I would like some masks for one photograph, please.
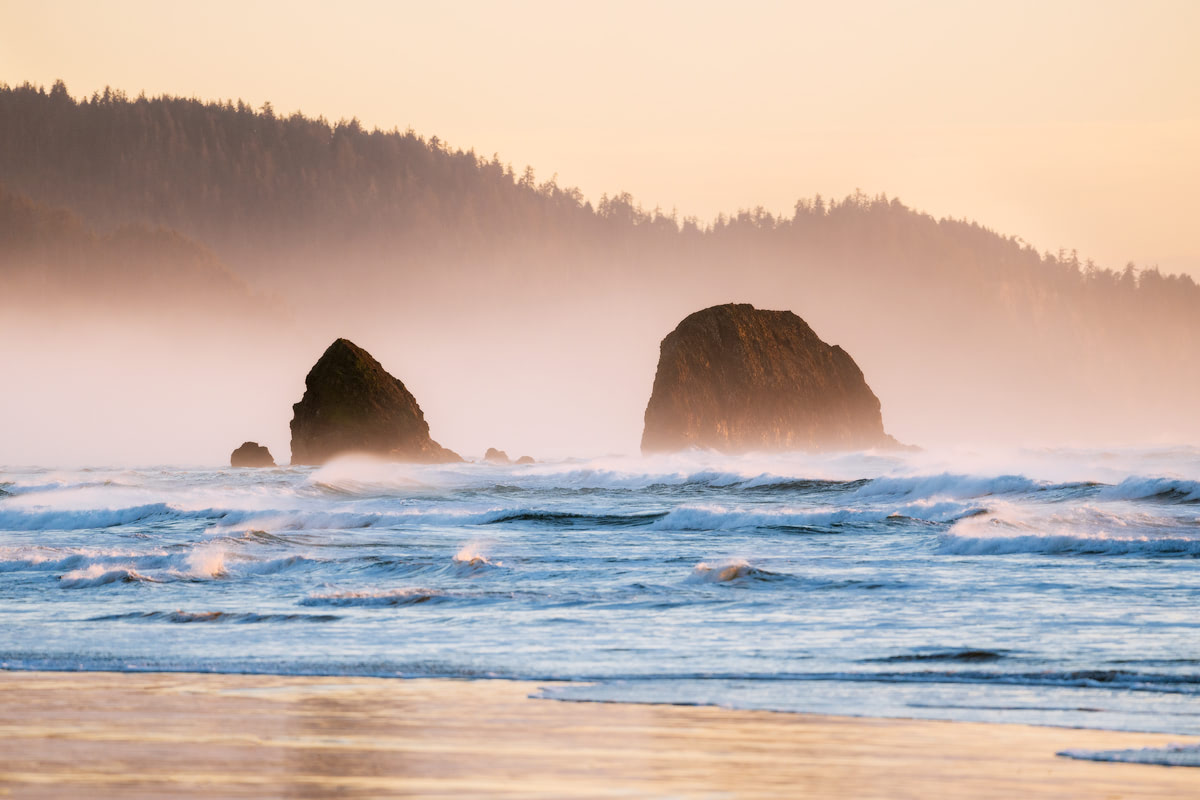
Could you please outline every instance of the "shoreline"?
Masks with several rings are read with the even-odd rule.
[[[663,706],[687,708],[715,708],[733,712],[755,712],[829,718],[908,722],[944,722],[989,725],[1016,725],[1034,728],[1106,732],[1135,736],[1174,737],[1179,740],[1193,740],[1200,749],[1200,733],[1129,729],[1110,727],[1001,720],[984,720],[858,713],[847,711],[824,711],[734,706],[715,703],[663,700],[599,698],[545,695],[539,692],[544,688],[572,688],[603,684],[605,678],[575,679],[488,675],[473,676],[363,672],[355,673],[321,672],[282,672],[154,667],[118,670],[105,666],[58,667],[41,665],[33,667],[12,666],[0,662],[0,676],[10,673],[151,676],[207,676],[233,678],[273,678],[324,681],[417,681],[518,684],[530,687],[529,699],[550,702],[592,704]]]
[[[759,798],[789,796],[846,797],[1181,797],[1200,793],[1200,769],[1076,760],[1055,755],[1062,750],[1113,750],[1197,743],[1196,737],[1029,725],[856,717],[657,704],[550,700],[528,696],[551,683],[492,679],[317,677],[200,673],[0,671],[0,797],[325,797],[586,797]]]

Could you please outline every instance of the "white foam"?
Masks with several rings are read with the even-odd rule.
[[[1101,479],[1124,481],[1106,496],[1133,499],[1154,496],[1170,487],[1155,487],[1153,481],[1172,482],[1184,500],[1200,500],[1200,483],[1179,479],[1151,479],[1131,477],[1112,464],[1098,471],[1093,453],[1070,455],[1055,452],[1021,451],[1002,458],[959,453],[753,454],[735,457],[701,450],[666,455],[568,460],[518,467],[469,463],[450,465],[393,464],[361,459],[340,459],[311,474],[310,482],[350,496],[403,495],[418,491],[487,488],[502,484],[527,489],[596,489],[627,490],[656,486],[698,485],[750,489],[807,482],[869,481],[853,491],[852,498],[865,501],[881,499],[943,499],[962,500],[1033,493],[1092,484]],[[972,472],[950,471],[946,466],[971,467]],[[1130,455],[1130,467],[1140,463]]]
[[[307,606],[324,605],[339,607],[371,607],[413,605],[430,601],[445,596],[441,591],[421,588],[403,588],[380,591],[345,591],[311,595],[300,603]]]
[[[1200,482],[1166,477],[1151,477],[1131,476],[1117,485],[1104,488],[1098,496],[1105,499],[1126,500],[1135,500],[1161,498],[1177,502],[1194,503],[1200,502]]]
[[[15,497],[31,495],[73,491],[98,487],[132,487],[133,484],[109,480],[93,480],[81,481],[58,480],[45,483],[22,484],[14,483],[0,485],[4,493]]]
[[[532,489],[636,489],[656,485],[704,484],[713,486],[760,485],[797,480],[852,480],[885,474],[903,464],[903,454],[869,453],[821,454],[788,453],[733,456],[698,450],[644,457],[614,456],[583,460],[573,459],[517,466],[501,466],[468,462],[449,465],[397,464],[356,457],[337,459],[310,474],[308,483],[351,495],[387,492],[406,494],[434,489],[486,488],[502,484]]]
[[[362,510],[331,511],[311,509],[301,509],[229,514],[211,527],[208,531],[215,533],[261,531],[341,530],[367,528],[389,528],[396,527],[484,525],[512,518],[540,513],[537,509],[516,507],[471,508],[451,510],[410,506],[396,509],[374,511]]]
[[[967,499],[1032,492],[1048,488],[1053,484],[1033,480],[1022,475],[985,476],[943,473],[942,474],[896,477],[879,477],[856,489],[852,495],[861,499],[877,499],[883,497],[914,499],[942,498]]]
[[[479,544],[475,543],[470,543],[463,546],[453,557],[453,563],[468,568],[472,571],[503,566],[503,562],[493,562],[484,555]]]
[[[0,530],[19,531],[54,530],[78,530],[115,527],[149,520],[153,518],[162,519],[177,518],[181,512],[165,503],[152,503],[144,505],[122,508],[73,509],[35,508],[31,509],[0,507]]]
[[[228,574],[232,574],[237,577],[248,575],[258,575],[263,576],[279,574],[300,567],[310,566],[321,562],[315,559],[299,555],[294,555],[280,558],[258,561],[250,561],[242,560],[230,565]]]
[[[1200,555],[1200,527],[1197,520],[1129,511],[1121,513],[1095,506],[1076,506],[1035,508],[1004,504],[989,513],[959,520],[940,538],[939,553],[965,555],[1046,554],[1179,556]]]
[[[1200,767],[1200,744],[1177,744],[1173,743],[1163,747],[1150,747],[1120,750],[1095,750],[1073,749],[1061,751],[1057,755],[1079,760],[1157,765],[1177,767]]]
[[[185,561],[187,569],[185,573],[188,577],[199,578],[214,578],[226,575],[225,560],[225,552],[219,545],[211,544],[194,547],[186,557]]]
[[[984,538],[944,537],[938,548],[939,553],[949,555],[1001,555],[1024,554],[1064,555],[1091,555],[1200,556],[1200,540],[1192,539],[1091,537],[1062,535],[1037,536],[1038,535]]]
[[[228,573],[225,550],[216,542],[206,542],[184,551],[172,553],[161,549],[138,551],[126,549],[72,547],[58,548],[35,546],[0,547],[0,574],[26,571],[59,573],[60,585],[72,588],[101,585],[121,581],[142,581],[161,582],[183,580],[203,580],[225,577]],[[242,571],[254,572],[258,562],[248,561]],[[298,556],[279,561],[295,561]],[[270,561],[262,569],[270,571]]]
[[[705,562],[698,563],[689,577],[689,582],[710,583],[726,583],[749,579],[765,579],[779,576],[752,566],[749,562],[743,559],[733,559],[712,564]]]
[[[59,577],[60,585],[64,588],[76,589],[94,587],[119,582],[126,582],[145,581],[154,582],[153,578],[141,574],[130,567],[112,567],[101,564],[94,564],[85,568],[71,571]]]
[[[166,568],[173,563],[173,557],[161,549],[141,552],[124,549],[98,548],[55,548],[36,546],[0,547],[0,573],[30,570],[59,571],[70,571],[87,568],[95,564],[106,565],[133,563],[140,569]]]

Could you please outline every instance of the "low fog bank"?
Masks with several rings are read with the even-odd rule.
[[[216,318],[198,324],[194,316],[171,318],[78,308],[2,312],[0,334],[10,344],[5,359],[6,388],[0,395],[0,465],[225,464],[232,449],[247,439],[267,445],[278,463],[289,461],[292,404],[301,400],[306,374],[332,340],[345,336],[369,351],[416,396],[438,441],[467,457],[480,457],[489,446],[543,457],[636,452],[641,434],[641,418],[653,379],[661,326],[640,307],[616,312],[574,303],[551,309],[518,305],[446,308],[416,304],[351,315],[304,308],[286,321]]]
[[[626,277],[577,287],[495,277],[481,266],[472,280],[447,279],[458,267],[429,280],[360,283],[343,267],[340,279],[313,279],[292,296],[278,292],[282,314],[230,313],[223,303],[173,294],[162,302],[166,314],[110,303],[32,305],[3,312],[0,334],[5,342],[5,389],[0,395],[0,464],[225,464],[232,449],[247,439],[267,445],[279,464],[289,460],[291,405],[301,398],[306,373],[330,342],[342,335],[368,350],[415,394],[438,441],[467,457],[479,457],[488,446],[542,458],[637,452],[661,340],[688,312],[730,300],[796,311],[824,338],[848,349],[881,399],[886,429],[903,441],[928,446],[951,444],[1075,445],[1200,441],[1192,397],[1200,396],[1194,355],[1149,335],[1115,334],[1100,342],[1081,342],[1064,326],[1049,330],[1006,329],[962,304],[909,305],[922,289],[888,299],[860,292],[758,280],[751,269],[667,280]]]

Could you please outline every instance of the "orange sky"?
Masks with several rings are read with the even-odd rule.
[[[368,125],[408,127],[476,150],[581,188],[589,198],[626,189],[643,203],[703,217],[756,205],[787,212],[798,196],[885,192],[937,215],[967,216],[1046,249],[1073,247],[1107,267],[1131,260],[1200,276],[1200,191],[1200,2],[957,2],[759,3],[521,2],[489,3],[166,3],[8,2],[0,35],[0,81],[45,83],[61,76],[76,96],[110,85],[127,91],[238,99],[331,118],[357,116]]]

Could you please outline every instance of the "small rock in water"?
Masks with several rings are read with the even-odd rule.
[[[484,455],[484,461],[491,464],[508,465],[512,463],[506,452],[495,448],[489,448]]]
[[[267,447],[259,445],[255,442],[245,442],[231,453],[231,467],[274,467],[276,464]]]
[[[515,463],[518,465],[525,465],[537,463],[531,456],[525,455],[520,456]]]

